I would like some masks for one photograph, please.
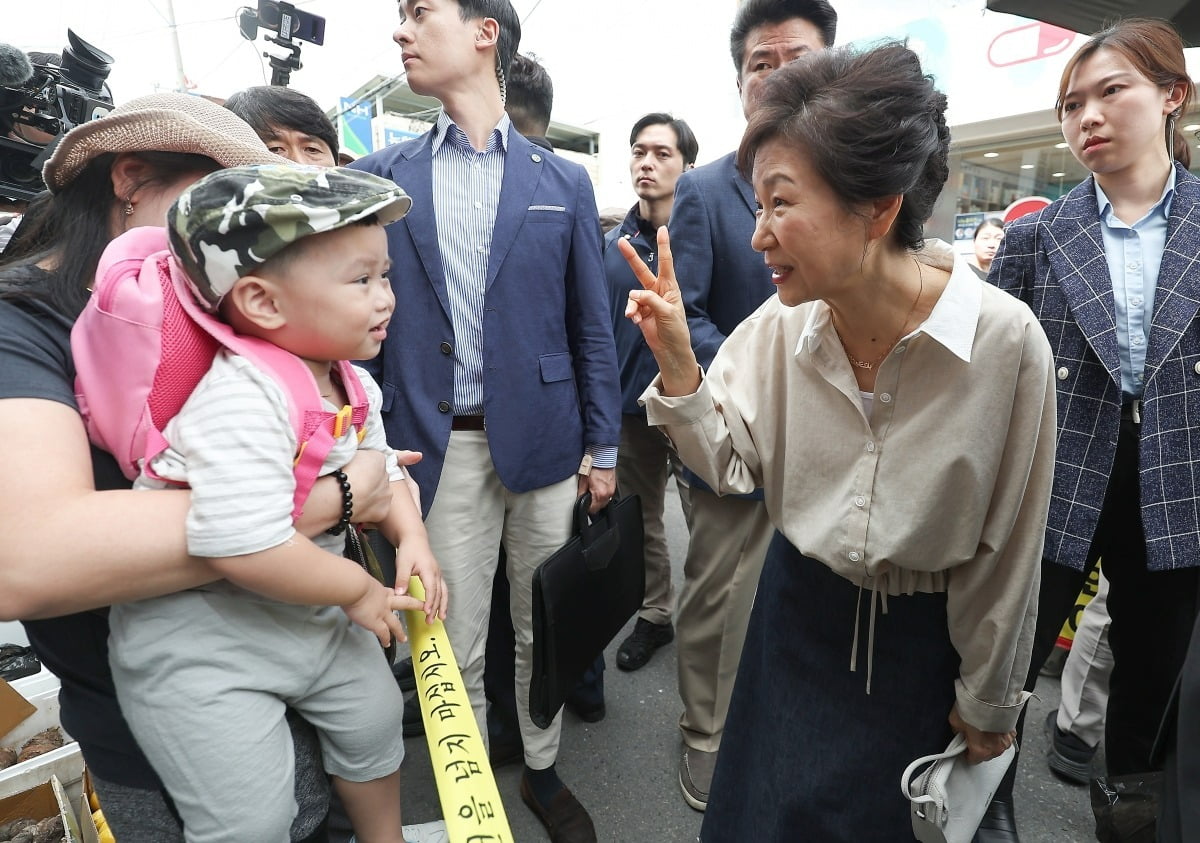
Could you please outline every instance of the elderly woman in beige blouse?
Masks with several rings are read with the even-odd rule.
[[[838,48],[800,60],[774,73],[739,150],[739,165],[752,181],[760,208],[753,244],[771,268],[779,291],[730,335],[706,374],[693,356],[665,229],[659,232],[660,267],[657,279],[625,249],[646,290],[631,292],[627,313],[641,328],[662,372],[642,396],[650,422],[664,427],[686,464],[722,494],[762,489],[777,533],[762,574],[701,839],[760,841],[809,840],[912,840],[907,805],[898,788],[900,772],[914,757],[942,750],[954,731],[965,733],[972,762],[996,757],[1009,745],[1026,694],[1021,690],[1032,643],[1043,536],[1053,470],[1055,423],[1052,359],[1044,333],[1026,306],[982,283],[945,243],[923,240],[923,225],[947,176],[945,103],[909,49],[891,44],[863,53]]]

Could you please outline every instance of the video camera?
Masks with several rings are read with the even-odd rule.
[[[288,50],[288,55],[276,56],[264,51],[272,68],[271,85],[287,86],[290,81],[290,73],[303,68],[299,59],[301,47],[294,39],[320,45],[324,44],[325,21],[323,17],[300,10],[290,3],[273,0],[258,0],[257,10],[245,7],[239,10],[237,17],[238,26],[243,37],[250,41],[255,41],[260,27],[276,34],[266,36],[266,40]]]
[[[0,87],[0,197],[16,200],[29,200],[45,189],[40,170],[62,136],[77,125],[106,115],[114,106],[106,81],[114,59],[67,29],[68,44],[56,65],[53,55],[31,60],[32,75],[24,81]],[[1,45],[7,52],[17,49]]]

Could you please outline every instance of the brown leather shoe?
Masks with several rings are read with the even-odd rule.
[[[543,807],[536,798],[525,775],[521,775],[520,794],[523,801],[535,814],[546,828],[552,843],[597,843],[595,828],[586,810],[566,786],[555,794],[548,806]]]

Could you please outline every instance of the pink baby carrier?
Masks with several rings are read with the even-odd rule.
[[[337,413],[325,409],[314,375],[302,359],[266,341],[238,334],[198,305],[182,269],[169,251],[165,227],[139,227],[122,234],[107,247],[99,262],[92,296],[71,332],[71,346],[76,368],[75,394],[92,442],[115,456],[127,478],[133,479],[169,446],[163,435],[167,422],[178,413],[212,363],[222,347],[244,357],[277,382],[287,398],[289,415],[299,446],[294,465],[296,479],[293,518],[297,518],[330,450],[352,423],[362,439],[368,404],[360,379],[347,361],[335,364],[350,404]]]

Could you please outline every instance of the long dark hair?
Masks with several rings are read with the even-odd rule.
[[[71,319],[75,319],[85,306],[100,257],[111,240],[111,215],[118,202],[113,189],[111,170],[117,154],[107,153],[92,159],[70,183],[54,194],[18,227],[19,238],[14,248],[0,255],[0,298],[38,298]],[[221,168],[213,159],[198,154],[152,151],[132,153],[148,165],[148,175],[137,189],[167,184],[187,173],[205,174]],[[53,264],[53,271],[48,274],[7,271],[47,263]]]

